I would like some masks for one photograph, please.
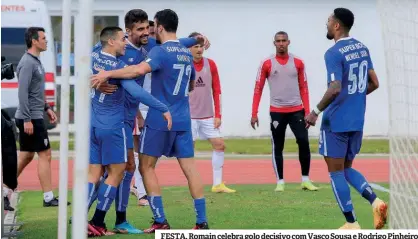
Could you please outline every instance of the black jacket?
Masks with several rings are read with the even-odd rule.
[[[14,124],[5,112],[1,109],[1,123],[2,155],[3,179],[3,183],[9,188],[13,190],[17,189],[17,154],[16,141],[13,130]]]

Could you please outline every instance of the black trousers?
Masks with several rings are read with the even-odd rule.
[[[272,144],[273,164],[276,174],[277,179],[283,179],[283,151],[285,140],[285,135],[287,126],[289,125],[296,138],[299,150],[299,159],[301,166],[302,176],[309,176],[311,156],[309,142],[308,131],[304,118],[304,110],[295,112],[287,113],[270,112],[271,120],[270,124],[272,135]]]

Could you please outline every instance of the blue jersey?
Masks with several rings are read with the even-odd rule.
[[[189,104],[189,82],[195,78],[195,70],[193,64],[193,58],[189,49],[184,46],[177,40],[168,41],[161,45],[153,48],[150,52],[146,61],[150,66],[152,70],[151,85],[151,94],[163,103],[168,106],[173,120],[172,131],[187,131],[191,130],[191,120]],[[161,116],[158,112],[150,108],[146,118],[145,125],[152,129],[163,130],[168,130],[166,121]]]
[[[325,53],[325,60],[327,71],[327,83],[329,87],[330,82],[337,80],[341,82],[342,88],[340,93],[330,105],[325,109],[322,119],[321,129],[337,132],[363,131],[366,106],[366,98],[368,82],[368,70],[373,69],[373,65],[368,48],[362,43],[357,40],[350,37],[341,39]]]
[[[128,41],[128,44],[126,45],[125,54],[118,58],[128,65],[136,65],[141,63],[145,58],[148,52],[142,47],[137,47]],[[134,97],[127,92],[126,91],[125,112],[125,122],[131,127],[133,127],[135,117],[137,113],[139,105],[139,101]],[[140,76],[135,79],[135,81],[138,85],[142,87],[144,82],[144,76]]]
[[[123,87],[119,87],[113,94],[104,94],[96,89],[91,89],[91,126],[93,127],[105,129],[122,128],[124,127],[124,107],[125,91]],[[92,70],[93,74],[97,74],[99,72],[95,69],[102,69],[107,71],[120,69],[126,66],[126,64],[109,54],[101,52],[93,51],[92,56]],[[120,80],[114,79],[109,79],[109,84],[120,85]]]
[[[119,56],[118,59],[123,61],[126,65],[136,65],[140,63],[145,60],[147,56],[151,49],[159,45],[155,38],[149,37],[148,39],[148,43],[139,47],[128,41],[126,47],[124,56]],[[140,102],[127,92],[126,91],[125,112],[125,122],[129,124],[132,128],[137,113]],[[196,38],[182,38],[178,40],[186,47],[191,47],[197,43]],[[145,76],[139,76],[134,81],[142,87],[144,83]],[[94,46],[94,51],[101,51],[101,46],[100,42]]]

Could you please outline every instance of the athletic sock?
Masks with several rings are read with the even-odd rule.
[[[123,219],[121,214],[124,214],[125,221],[126,219],[126,209],[128,205],[129,201],[130,191],[130,185],[132,180],[133,174],[127,171],[125,171],[125,173],[124,177],[117,190],[115,201],[115,205],[117,214],[119,213],[120,218],[117,217],[117,221]],[[116,223],[116,225],[120,224],[121,223]]]
[[[123,223],[127,221],[126,218],[126,211],[120,212],[116,211],[116,220],[115,225],[118,225]]]
[[[112,186],[105,183],[104,183],[99,186],[98,195],[98,202],[95,213],[92,220],[94,224],[95,225],[99,226],[103,226],[104,224],[104,219],[106,214],[114,200],[116,195],[117,188]]]
[[[3,197],[4,197],[8,196],[9,192],[9,188],[3,186]]]
[[[346,179],[363,197],[364,198],[369,201],[370,204],[374,204],[373,203],[377,196],[376,195],[371,187],[362,174],[356,170],[352,168],[348,168],[344,170]]]
[[[47,203],[51,201],[54,197],[53,192],[51,191],[47,192],[45,192],[43,193],[44,201]]]
[[[213,177],[213,187],[222,183],[223,170],[224,160],[224,152],[222,151],[213,151],[212,158]]]
[[[346,180],[344,175],[344,171],[335,171],[337,172],[332,172],[330,173],[331,183],[332,188],[337,202],[341,210],[346,218],[346,221],[352,223],[356,221],[356,220],[352,203],[351,199],[350,190],[349,186]]]
[[[154,216],[154,218],[155,222],[159,223],[163,223],[166,220],[163,206],[162,197],[160,196],[148,196],[148,200],[150,204],[150,207]]]
[[[206,213],[206,203],[205,198],[201,198],[199,199],[194,199],[194,206],[196,214],[196,223],[199,224],[206,222],[207,222]]]

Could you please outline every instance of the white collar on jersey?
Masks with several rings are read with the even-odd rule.
[[[177,39],[175,40],[168,40],[163,43],[160,44],[164,44],[168,42],[174,42],[179,43],[179,40]]]
[[[101,54],[104,55],[114,58],[116,58],[116,56],[114,56],[108,53],[101,51]]]
[[[126,40],[129,45],[130,45],[135,49],[140,51],[142,47],[138,47],[131,42],[127,39]]]
[[[341,38],[336,41],[336,43],[343,40],[349,40],[353,38],[349,36],[350,37],[347,37]]]

